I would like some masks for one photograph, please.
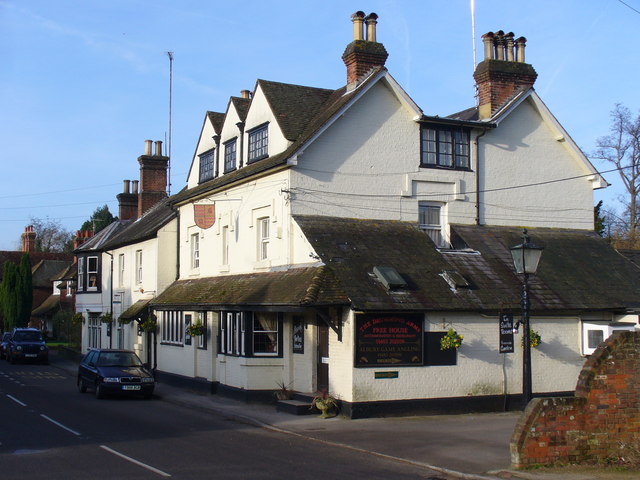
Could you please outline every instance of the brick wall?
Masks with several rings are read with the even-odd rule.
[[[604,342],[587,360],[579,376],[574,397],[538,398],[530,402],[515,428],[510,444],[512,464],[515,468],[538,464],[586,463],[597,462],[620,457],[632,444],[637,447],[640,436],[640,332],[617,332]]]

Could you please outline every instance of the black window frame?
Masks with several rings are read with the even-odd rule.
[[[86,254],[78,257],[78,284],[77,293],[101,293],[101,270],[102,266],[101,259],[101,254],[97,253],[98,254]],[[96,259],[96,271],[90,273],[95,273],[96,277],[96,287],[89,287],[90,280],[89,277],[89,259]]]
[[[237,169],[237,137],[233,138],[224,143],[224,172],[225,174],[233,171]],[[230,148],[233,147],[233,149]]]
[[[248,146],[247,163],[251,163],[268,157],[268,128],[269,124],[265,123],[248,131]],[[264,135],[258,138],[256,138],[260,135]]]
[[[464,127],[446,126],[427,124],[420,127],[420,167],[425,168],[438,168],[443,169],[469,171],[471,170],[470,129]],[[433,155],[435,162],[429,162],[426,159],[427,155]],[[434,138],[425,138],[428,132],[434,132]],[[450,156],[450,163],[442,160]]]
[[[284,354],[283,344],[284,334],[283,336],[284,317],[282,312],[277,312],[277,352],[274,354],[266,354],[263,352],[254,353],[254,336],[253,325],[255,312],[251,311],[229,311],[227,310],[218,312],[220,321],[218,322],[217,349],[218,354],[231,357],[258,358],[270,359],[275,358],[283,358]],[[233,314],[232,326],[232,330],[226,329],[227,314]],[[232,344],[227,344],[230,339]],[[222,327],[224,322],[225,328]]]
[[[215,178],[215,148],[214,148],[199,154],[199,183],[203,183],[214,178]]]

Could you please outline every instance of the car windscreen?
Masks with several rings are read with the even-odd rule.
[[[23,342],[39,342],[43,341],[41,332],[37,331],[20,331],[14,333],[13,338],[14,341]]]
[[[97,362],[97,366],[116,366],[133,367],[142,366],[142,364],[138,357],[134,353],[126,352],[102,352],[99,356]]]

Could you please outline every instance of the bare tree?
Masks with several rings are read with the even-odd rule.
[[[42,219],[35,217],[31,217],[30,222],[33,227],[36,234],[36,250],[43,252],[70,252],[72,249],[72,232],[64,228],[58,220],[53,220],[48,218]]]
[[[610,134],[598,139],[596,151],[592,156],[610,163],[617,168],[626,190],[627,194],[622,200],[626,210],[624,214],[627,233],[627,241],[631,244],[637,244],[640,197],[640,113],[634,116],[628,108],[617,103],[611,114]]]

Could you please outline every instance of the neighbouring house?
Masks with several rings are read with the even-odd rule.
[[[162,142],[156,141],[156,150],[152,153],[152,141],[148,139],[145,143],[145,153],[137,158],[140,168],[140,180],[124,180],[124,191],[117,195],[119,205],[118,219],[74,251],[78,258],[78,285],[76,311],[85,316],[82,339],[83,352],[90,348],[108,347],[133,349],[151,365],[152,359],[153,337],[139,327],[151,315],[146,306],[153,297],[176,279],[177,235],[177,213],[168,203],[166,191],[168,157],[162,155]]]
[[[67,312],[70,321],[72,315],[75,311],[75,296],[77,272],[77,268],[75,262],[65,266],[64,268],[50,278],[51,294],[37,308],[33,309],[31,315],[35,318],[39,320],[40,328],[48,333],[49,337],[58,339],[69,336],[68,331],[60,331],[60,325],[57,325],[55,321],[56,315]],[[70,324],[66,325],[68,329]]]
[[[32,267],[32,290],[33,294],[32,311],[41,306],[49,297],[51,293],[51,278],[73,263],[74,259],[73,254],[52,252],[42,252],[36,251],[36,233],[31,225],[26,227],[24,232],[21,236],[21,250],[17,251],[0,251],[0,281],[1,283],[5,262],[10,261],[17,265],[20,263],[22,255],[26,253],[29,255]],[[31,316],[30,325],[39,328],[41,327],[40,318],[37,316]],[[2,313],[0,310],[0,326],[4,327],[4,323],[2,317]]]
[[[124,319],[158,319],[152,358],[159,378],[245,399],[271,399],[279,385],[307,395],[324,388],[341,400],[343,412],[352,417],[432,411],[496,410],[516,405],[522,393],[522,329],[501,328],[502,320],[516,321],[520,314],[521,281],[513,266],[509,248],[521,242],[525,226],[533,242],[545,248],[538,273],[530,278],[531,326],[542,339],[532,354],[534,395],[572,392],[584,359],[611,329],[637,329],[640,306],[640,270],[593,232],[593,191],[608,185],[541,100],[533,87],[537,74],[524,58],[526,39],[502,32],[483,35],[485,57],[474,73],[480,99],[477,106],[449,116],[426,115],[384,67],[388,54],[376,37],[377,15],[357,12],[352,17],[354,36],[342,55],[346,68],[346,85],[334,90],[262,80],[229,101],[224,112],[206,112],[184,190],[157,204],[158,218],[128,237],[127,226],[102,243],[101,291],[115,292],[103,264],[123,252],[126,266],[148,237],[158,242],[143,265],[152,269],[153,295],[127,297]],[[460,347],[442,350],[442,340],[451,331],[463,336]],[[103,295],[92,312],[114,312]],[[123,282],[123,298],[136,286]],[[159,235],[161,223],[167,231],[166,241]]]

